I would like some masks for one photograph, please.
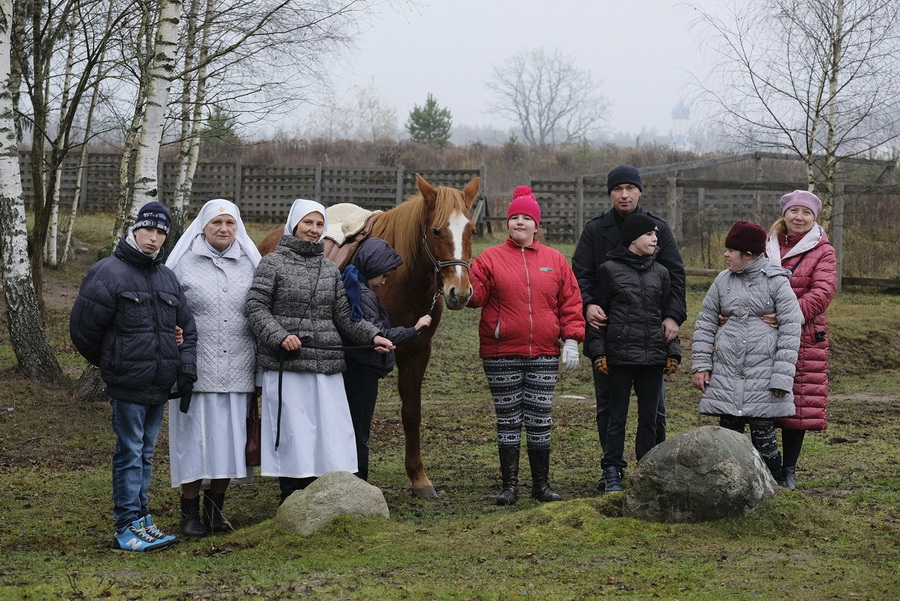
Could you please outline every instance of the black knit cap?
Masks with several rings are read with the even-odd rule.
[[[623,246],[627,249],[634,240],[642,235],[654,230],[659,231],[656,222],[650,217],[644,214],[638,214],[632,213],[627,216],[624,221],[621,230],[621,241]]]
[[[643,183],[638,169],[630,165],[620,165],[609,172],[607,182],[608,194],[617,186],[625,184],[631,184],[636,186],[639,190],[643,191]]]
[[[159,202],[152,201],[142,206],[138,212],[134,223],[132,227],[132,231],[142,228],[154,228],[163,232],[168,236],[172,223],[171,215],[166,207]]]

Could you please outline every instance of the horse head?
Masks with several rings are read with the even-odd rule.
[[[464,309],[472,294],[468,268],[471,257],[471,239],[475,229],[471,214],[472,207],[479,190],[480,178],[475,176],[462,190],[441,186],[434,188],[420,175],[416,173],[417,187],[423,199],[425,211],[423,241],[424,249],[434,268],[436,284],[439,292],[443,294],[445,306],[450,310]]]

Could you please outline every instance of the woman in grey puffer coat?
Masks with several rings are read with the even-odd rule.
[[[789,271],[773,265],[763,256],[767,235],[763,227],[740,220],[734,224],[726,238],[726,269],[717,276],[705,298],[695,326],[692,349],[692,383],[703,392],[700,403],[700,413],[719,416],[721,426],[741,432],[749,423],[752,441],[777,481],[781,481],[781,459],[774,431],[774,418],[793,415],[793,381],[803,319],[798,302],[791,288]],[[777,327],[769,326],[761,317],[773,313],[777,315]]]
[[[387,353],[394,348],[391,341],[381,336],[376,326],[366,321],[352,321],[345,289],[336,265],[324,257],[325,209],[320,203],[297,199],[292,206],[285,229],[275,251],[263,257],[256,271],[247,300],[247,317],[258,346],[257,365],[262,371],[261,475],[279,477],[282,501],[295,491],[304,488],[318,476],[329,471],[358,471],[354,431],[341,374],[345,366],[341,335],[355,345],[372,345],[377,352]]]

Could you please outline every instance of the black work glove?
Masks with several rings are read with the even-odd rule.
[[[180,403],[179,408],[182,413],[187,413],[190,406],[193,390],[193,384],[196,380],[196,376],[192,374],[180,373],[177,378],[177,386],[178,396],[180,396]]]

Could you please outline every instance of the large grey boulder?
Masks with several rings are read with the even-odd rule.
[[[296,491],[281,504],[275,515],[275,523],[287,530],[305,536],[310,535],[328,524],[337,516],[367,517],[390,517],[388,507],[381,490],[348,472],[329,472],[318,478],[304,490]]]
[[[629,486],[625,492],[624,514],[629,517],[662,522],[699,522],[744,515],[775,494],[777,485],[759,454],[745,435],[717,426],[704,426],[690,430],[663,442],[646,454],[629,478]]]

